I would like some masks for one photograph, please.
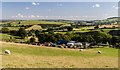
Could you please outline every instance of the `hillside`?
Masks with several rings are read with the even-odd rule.
[[[3,59],[2,60],[3,67],[24,68],[31,68],[29,67],[34,68],[38,67],[45,68],[86,68],[84,67],[89,68],[102,68],[107,67],[111,68],[118,67],[118,53],[117,51],[119,50],[112,48],[101,48],[91,49],[87,49],[81,52],[79,50],[69,49],[64,49],[48,47],[43,47],[32,45],[22,44],[6,42],[1,42],[2,46],[2,51],[3,53],[5,49],[7,49],[11,51],[11,55],[2,55]],[[102,53],[103,54],[98,54],[96,53],[99,49]]]
[[[36,30],[42,30],[42,27],[38,25],[34,25],[30,27],[25,30],[33,30],[31,29]]]
[[[20,25],[29,25],[42,24],[66,24],[68,23],[59,22],[47,21],[35,20],[15,20],[13,21],[2,22],[5,23],[11,23],[13,25],[17,25],[20,21]]]

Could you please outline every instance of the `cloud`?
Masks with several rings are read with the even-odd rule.
[[[112,8],[118,10],[120,7],[116,6],[112,6]]]
[[[72,18],[75,16],[70,16]]]
[[[100,5],[98,4],[94,5],[97,7],[100,7]]]
[[[120,7],[116,7],[114,8],[118,10],[119,8]]]
[[[39,5],[39,3],[33,2],[32,1],[32,5],[37,6],[35,5]]]
[[[35,17],[39,18],[41,16],[38,15]]]
[[[22,15],[19,17],[23,18],[25,16]]]
[[[18,12],[17,17],[18,17],[22,18],[27,17],[25,16],[20,13],[19,14]]]
[[[39,5],[39,3],[36,4]]]
[[[115,8],[117,6],[112,6],[112,8]]]
[[[26,10],[30,9],[28,8],[30,7],[25,7]]]
[[[20,13],[18,13],[17,16],[23,18],[24,16]]]
[[[35,16],[33,15],[29,16],[32,18],[35,18]]]
[[[11,16],[13,18],[16,16]]]
[[[101,6],[98,4],[96,4],[91,7],[95,8],[96,7],[97,8]]]
[[[34,2],[32,2],[32,5],[38,5]]]
[[[16,14],[19,16],[22,14],[20,13]]]

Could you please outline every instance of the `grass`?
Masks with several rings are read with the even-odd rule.
[[[25,30],[33,30],[31,29],[38,30],[42,30],[42,27],[38,25],[34,25],[30,27]]]
[[[1,36],[2,40],[10,40],[10,38],[11,36],[14,40],[15,38],[15,37],[11,35],[5,34],[0,33],[0,38]]]
[[[85,27],[78,28],[74,28],[72,29],[76,32],[89,32],[90,30],[88,29],[94,29],[94,26],[88,26],[90,27],[87,26]]]
[[[67,56],[82,57],[87,57],[102,56],[109,56],[113,57],[117,56],[117,50],[111,48],[107,48],[95,49],[91,51],[93,52],[89,51],[83,52],[73,51],[69,51],[58,49],[45,48],[41,47],[31,47],[27,48],[29,47],[24,47],[20,46],[12,45],[14,47],[10,47],[8,46],[4,48],[3,46],[3,50],[7,49],[12,50],[12,52],[25,55],[29,55],[44,56]],[[98,49],[99,50],[103,52],[105,54],[99,55],[95,53]]]
[[[33,20],[27,20],[25,21],[20,21],[21,23],[19,25],[31,25],[44,24],[54,24],[58,25],[62,24],[66,24],[68,23],[58,22],[53,22],[45,21]],[[19,21],[14,21],[10,23],[13,25],[18,25],[18,23]]]
[[[112,30],[120,30],[119,28],[114,28],[116,29],[95,29],[95,31],[99,31],[102,30],[107,33]]]
[[[20,27],[8,27],[9,30],[19,30]]]
[[[117,65],[118,59],[118,49],[110,48],[101,48],[87,49],[82,52],[80,52],[77,48],[76,50],[72,49],[65,49],[57,48],[47,47],[43,47],[32,45],[22,44],[10,43],[6,42],[2,42],[2,51],[4,52],[5,49],[7,49],[11,51],[11,55],[3,55],[3,65],[1,66],[6,67],[14,67],[12,68],[17,67],[19,68],[24,67],[33,67],[50,68],[101,68],[106,67],[104,68],[108,67],[111,68],[118,67],[118,63]],[[97,52],[98,50],[102,52],[102,54],[97,54]]]
[[[21,40],[19,36],[14,36],[7,34],[0,33],[0,37],[2,41],[9,41],[20,42],[20,40]],[[10,38],[11,36],[11,40]]]

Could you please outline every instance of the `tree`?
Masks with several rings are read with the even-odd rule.
[[[2,30],[2,33],[9,33],[9,29],[7,27],[4,27],[0,30]]]
[[[118,36],[113,36],[111,40],[111,44],[114,45],[116,45],[116,43],[120,43],[120,37]]]
[[[74,29],[71,27],[67,27],[68,32],[69,31],[72,31]]]
[[[34,40],[37,40],[33,37],[30,38],[30,43],[35,43],[36,41]]]
[[[52,28],[48,28],[47,31],[52,31],[54,29]]]
[[[48,34],[50,34],[54,35],[54,31],[48,31]]]
[[[114,36],[120,36],[120,30],[112,30],[108,32],[110,34]]]
[[[41,32],[42,31],[36,30],[35,33],[36,36],[38,36]]]
[[[28,32],[28,36],[32,36],[35,35],[35,30],[31,29],[33,30],[31,30]]]
[[[20,24],[20,21],[17,23]]]
[[[27,35],[27,33],[25,29],[24,28],[20,28],[18,31],[18,36],[22,37],[20,38],[25,38]]]
[[[100,28],[99,27],[99,25],[97,25],[93,28],[96,29]]]
[[[7,23],[7,26],[10,27],[11,27],[11,23]]]

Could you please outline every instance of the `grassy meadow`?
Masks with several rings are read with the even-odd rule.
[[[5,49],[9,49],[11,51],[11,55],[2,55],[2,66],[5,68],[18,68],[16,67],[23,68],[27,68],[25,67],[32,68],[36,67],[45,68],[114,68],[118,67],[118,49],[111,48],[105,47],[107,48],[98,48],[90,49],[86,49],[83,51],[79,51],[79,49],[65,49],[49,47],[32,45],[22,44],[6,42],[1,42],[2,46],[2,52],[3,54]],[[97,51],[101,51],[102,53],[103,54],[98,54]]]
[[[34,20],[28,20],[26,21],[20,21],[20,25],[31,25],[44,24],[54,24],[58,25],[56,24],[60,25],[58,24],[63,24],[63,25],[68,23],[60,22],[52,22],[46,21]],[[2,23],[2,24],[6,23],[10,23],[15,26],[18,25],[19,21],[17,20],[13,21],[7,22]]]

